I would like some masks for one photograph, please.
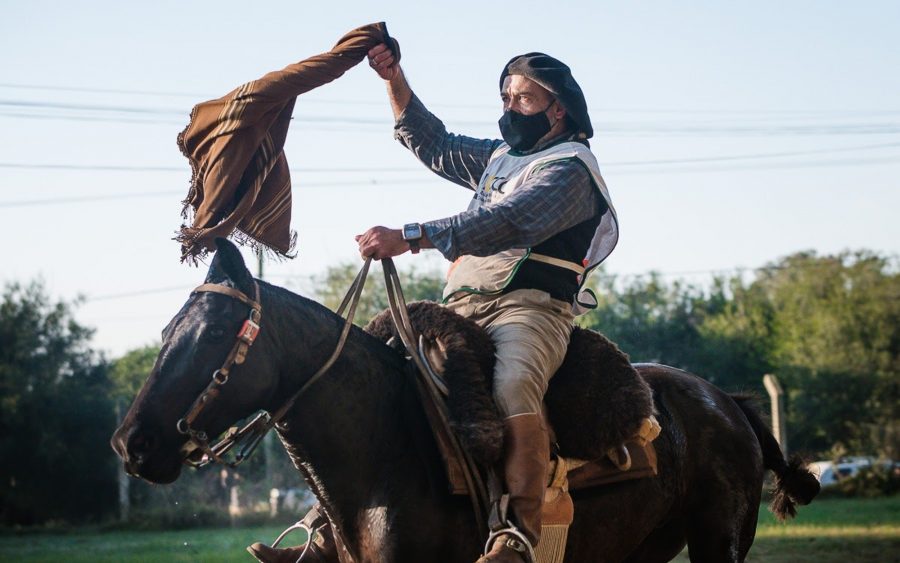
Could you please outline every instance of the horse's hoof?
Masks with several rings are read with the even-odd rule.
[[[282,549],[278,548],[273,548],[259,542],[257,542],[247,547],[247,551],[257,559],[261,563],[296,563],[303,553],[305,546],[291,547]]]

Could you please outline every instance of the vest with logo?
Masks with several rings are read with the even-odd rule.
[[[465,255],[458,258],[451,267],[443,295],[445,302],[469,293],[493,295],[517,289],[536,289],[547,291],[554,298],[572,302],[575,314],[582,314],[596,307],[597,301],[592,291],[585,287],[588,276],[613,251],[618,239],[618,225],[616,213],[595,157],[585,145],[575,142],[563,142],[536,153],[525,155],[510,154],[510,147],[504,143],[493,154],[480,180],[469,209],[497,203],[510,195],[532,175],[546,165],[559,161],[570,160],[584,167],[589,174],[593,185],[605,202],[607,211],[601,215],[602,208],[590,219],[552,236],[547,240],[532,248],[515,248],[484,257]]]

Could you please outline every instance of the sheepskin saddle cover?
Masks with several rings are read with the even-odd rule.
[[[603,458],[609,449],[624,443],[638,432],[644,419],[653,414],[652,394],[649,386],[631,365],[627,356],[614,344],[598,332],[575,326],[564,362],[551,380],[545,398],[547,413],[562,456],[588,460]],[[462,442],[476,460],[490,465],[501,459],[503,439],[502,419],[492,396],[494,345],[485,331],[473,322],[433,302],[420,301],[408,304],[409,317],[414,328],[426,341],[437,342],[446,352],[443,375],[449,391],[448,406],[451,424]],[[368,324],[364,330],[386,343],[390,341],[403,353],[403,346],[396,334],[389,311],[383,311]]]

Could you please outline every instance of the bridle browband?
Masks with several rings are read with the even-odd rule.
[[[238,300],[250,308],[249,314],[237,334],[235,343],[221,367],[213,372],[211,380],[176,425],[177,431],[190,437],[181,449],[185,456],[184,463],[196,467],[202,467],[214,461],[230,467],[236,467],[251,455],[267,432],[279,422],[299,397],[333,365],[341,353],[347,339],[371,261],[369,257],[355,279],[336,312],[341,316],[349,304],[347,318],[334,351],[325,363],[272,415],[263,409],[249,422],[241,426],[230,427],[219,441],[211,446],[206,432],[194,429],[192,425],[203,410],[213,402],[220,393],[222,387],[228,382],[232,367],[243,363],[249,350],[260,331],[262,312],[258,282],[253,279],[254,299],[239,290],[219,284],[205,283],[194,289],[192,294],[208,292],[222,294]],[[242,444],[232,460],[225,459],[223,455]],[[198,459],[191,456],[197,449],[204,453]]]

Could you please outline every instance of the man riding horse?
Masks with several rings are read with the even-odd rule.
[[[529,550],[521,540],[537,545],[541,531],[541,511],[550,456],[549,438],[541,406],[550,379],[563,361],[576,315],[596,306],[591,292],[585,288],[587,275],[612,251],[619,236],[615,211],[587,140],[594,134],[583,94],[567,65],[545,54],[533,52],[512,58],[501,71],[500,88],[503,111],[499,126],[503,141],[452,135],[413,93],[391,49],[382,43],[368,51],[369,64],[386,83],[395,122],[395,137],[438,175],[475,192],[467,211],[443,219],[407,224],[401,230],[376,226],[356,237],[361,256],[381,259],[434,247],[453,263],[443,297],[447,307],[483,326],[497,346],[493,396],[505,421],[504,473],[513,521],[520,533],[500,535],[479,563],[521,563]],[[261,545],[254,554],[262,561],[296,561],[303,548],[276,550]],[[321,543],[317,550],[328,551]]]

